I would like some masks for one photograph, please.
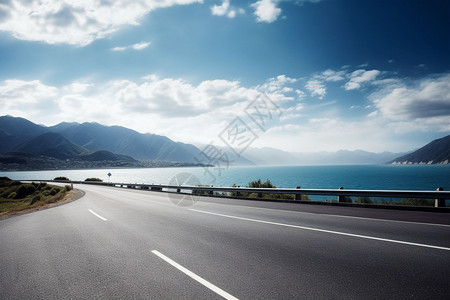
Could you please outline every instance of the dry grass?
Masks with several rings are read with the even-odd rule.
[[[16,181],[13,181],[7,178],[0,178],[0,217],[4,217],[19,213],[26,213],[45,208],[51,207],[72,201],[81,197],[84,194],[78,190],[72,190],[69,185],[65,187],[49,185],[45,183],[24,183]]]

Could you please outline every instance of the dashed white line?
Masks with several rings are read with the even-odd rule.
[[[199,276],[182,266],[168,257],[156,250],[152,250],[151,252],[159,257],[176,268],[190,277],[203,285],[219,295],[226,299],[232,300],[236,300],[239,299],[235,297],[223,290],[216,286]]]
[[[87,210],[97,217],[104,221],[107,221],[107,219],[101,216],[95,212],[90,209]]]
[[[335,231],[303,226],[288,224],[274,222],[255,219],[234,216],[211,212],[193,209],[188,210],[198,212],[200,213],[213,215],[235,219],[254,222],[287,227],[300,229],[321,232],[327,233],[347,236],[367,239],[387,242],[415,246],[443,250],[450,251],[450,248],[446,247],[416,243],[397,240],[388,239],[370,236],[361,235]]]

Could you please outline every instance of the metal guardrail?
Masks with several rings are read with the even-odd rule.
[[[224,187],[202,186],[183,186],[146,184],[116,183],[89,181],[57,181],[49,180],[49,182],[57,182],[73,184],[86,184],[97,185],[143,189],[154,191],[184,193],[181,191],[189,191],[193,194],[200,192],[210,192],[211,196],[216,192],[224,192],[235,193],[238,197],[240,193],[277,194],[288,194],[295,195],[295,200],[300,200],[302,195],[336,196],[339,202],[345,202],[345,197],[351,197],[349,196],[360,197],[393,198],[408,198],[435,199],[435,207],[446,207],[445,199],[450,199],[450,191],[444,191],[440,188],[434,191],[400,190],[374,190],[336,189],[304,189],[298,188],[294,189],[284,188],[259,188],[237,187]]]

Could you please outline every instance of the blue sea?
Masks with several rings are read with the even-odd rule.
[[[235,184],[239,186],[247,186],[250,181],[260,179],[264,181],[269,178],[275,186],[282,188],[294,188],[298,186],[305,189],[335,189],[341,187],[348,189],[374,189],[403,190],[435,190],[438,186],[450,191],[450,165],[351,165],[349,166],[269,166],[247,167],[233,167],[220,169],[215,167],[204,168],[200,167],[194,168],[152,168],[130,169],[104,169],[33,171],[19,172],[0,172],[0,176],[6,176],[16,180],[49,180],[59,176],[65,176],[72,180],[84,180],[89,177],[96,177],[107,181],[123,183],[169,184],[177,174],[185,173],[193,175],[198,179],[197,183],[216,186],[231,186]],[[111,177],[106,176],[111,172]]]

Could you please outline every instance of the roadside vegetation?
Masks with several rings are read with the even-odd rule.
[[[49,185],[44,182],[23,183],[19,181],[12,180],[7,177],[0,177],[0,214],[34,208],[62,200],[68,192],[72,189],[71,186],[67,185],[63,187],[59,186]]]
[[[295,200],[296,198],[294,194],[267,193],[259,193],[237,192],[216,192],[198,191],[194,194],[201,195],[209,195],[229,197],[259,199],[266,199]],[[259,179],[253,181],[249,182],[247,187],[252,188],[264,188],[266,189],[271,188],[275,189],[277,187],[272,184],[268,178],[264,183]],[[308,201],[311,199],[306,195],[300,195],[300,200]],[[235,183],[232,187],[238,187]]]
[[[348,197],[350,203],[355,203],[376,204],[395,205],[418,206],[434,206],[434,199],[411,198],[393,199],[377,198],[361,197],[357,197],[353,200]]]
[[[287,194],[267,193],[250,193],[242,192],[244,193],[239,193],[241,197],[250,198],[275,199],[277,199],[295,200],[295,195],[291,194]],[[261,181],[261,179],[260,179],[249,182],[248,187],[251,188],[266,188],[264,189],[272,188],[276,189],[276,186],[272,184],[270,180],[268,179],[264,182]],[[301,196],[300,200],[306,200],[306,201],[310,200],[308,196],[306,195],[299,195]]]
[[[99,178],[86,178],[85,181],[90,181],[93,182],[91,181],[98,182],[103,182],[103,180]]]

